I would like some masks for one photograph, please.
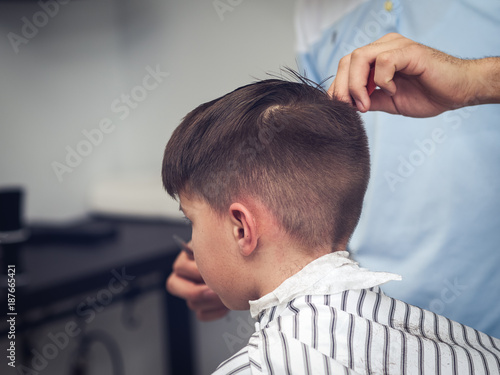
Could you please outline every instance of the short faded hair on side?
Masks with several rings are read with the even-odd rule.
[[[263,80],[239,88],[219,98],[201,105],[189,113],[173,133],[165,149],[162,170],[163,185],[170,196],[177,198],[182,193],[193,194],[207,202],[214,211],[220,214],[226,213],[232,203],[245,196],[257,199],[265,205],[288,234],[305,246],[331,246],[333,251],[346,244],[358,222],[369,177],[370,165],[367,139],[360,116],[350,105],[329,97],[325,91],[299,77],[299,83],[278,79]]]

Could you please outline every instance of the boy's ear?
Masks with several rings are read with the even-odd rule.
[[[257,235],[257,227],[254,215],[246,206],[240,203],[232,203],[229,209],[231,221],[233,225],[233,235],[239,246],[240,252],[243,256],[250,256],[256,248],[258,240]]]

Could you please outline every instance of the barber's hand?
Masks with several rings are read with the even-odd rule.
[[[498,69],[498,60],[485,59],[477,60],[463,60],[415,42],[395,33],[391,33],[368,45],[357,49],[340,60],[337,74],[328,92],[341,100],[351,103],[353,98],[357,108],[362,112],[370,111],[380,111],[414,117],[430,117],[452,109],[489,102],[494,102],[499,98],[491,100],[491,96],[498,96],[498,80],[494,85],[484,73],[484,67]],[[375,68],[374,82],[381,88],[369,96],[366,87],[371,65]]]
[[[202,321],[211,321],[221,318],[227,314],[229,310],[224,305],[217,294],[210,289],[204,282],[199,272],[194,260],[190,259],[186,252],[181,251],[173,265],[173,272],[168,278],[166,284],[167,290],[172,294],[178,297],[185,299],[189,308],[195,312],[198,319]]]

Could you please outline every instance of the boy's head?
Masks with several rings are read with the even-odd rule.
[[[322,248],[331,251],[344,249],[358,221],[369,176],[369,156],[366,136],[360,118],[352,107],[329,97],[325,92],[308,84],[305,80],[294,82],[271,79],[244,86],[220,98],[201,105],[187,115],[174,132],[165,149],[162,174],[164,186],[170,195],[193,208],[192,202],[197,202],[220,219],[227,217],[235,223],[246,214],[233,205],[241,202],[244,209],[249,208],[249,213],[266,211],[266,215],[258,215],[255,231],[261,231],[270,226],[277,226],[291,242],[302,248]],[[243,226],[235,231],[235,235],[245,235]],[[193,223],[193,242],[195,234],[197,223]],[[255,247],[262,245],[257,237]],[[201,260],[196,259],[201,272]],[[257,219],[252,216],[249,225]]]

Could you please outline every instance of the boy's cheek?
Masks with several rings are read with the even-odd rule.
[[[207,261],[206,263],[204,259],[202,254],[198,254],[198,257],[196,253],[195,254],[195,262],[202,279],[203,279],[204,283],[210,287],[213,290],[217,292],[214,288],[214,287],[216,283],[213,282],[214,277],[217,278],[217,273],[212,270],[209,264],[207,266]]]

